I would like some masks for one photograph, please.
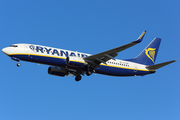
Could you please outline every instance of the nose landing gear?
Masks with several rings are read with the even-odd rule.
[[[11,57],[11,59],[18,62],[17,64],[18,68],[21,64],[20,63],[20,59],[15,57]]]
[[[19,61],[17,64],[18,67],[21,65]]]

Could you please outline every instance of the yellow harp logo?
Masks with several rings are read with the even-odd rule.
[[[156,48],[147,48],[149,49],[145,49],[145,53],[147,56],[147,57],[151,59],[154,64],[155,51]]]

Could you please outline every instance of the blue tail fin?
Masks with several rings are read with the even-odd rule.
[[[159,38],[155,38],[143,51],[135,58],[128,61],[130,61],[146,65],[150,66],[148,65],[154,65],[158,51],[160,45],[161,39]]]

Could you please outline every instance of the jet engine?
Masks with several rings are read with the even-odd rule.
[[[66,64],[73,67],[83,67],[86,63],[82,57],[81,57],[70,56],[66,58]]]
[[[66,75],[68,75],[68,72],[67,72],[61,68],[59,67],[52,66],[48,68],[48,74],[53,75],[64,77]]]

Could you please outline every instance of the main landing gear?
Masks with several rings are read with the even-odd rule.
[[[81,80],[82,76],[81,75],[77,75],[75,78],[75,79],[77,82]]]
[[[18,68],[21,64],[20,63],[20,59],[15,57],[11,57],[11,59],[18,62],[17,64]]]
[[[93,69],[89,67],[87,67],[86,75],[89,76],[93,74]]]
[[[95,71],[96,70],[91,69],[93,68],[87,67],[86,70],[85,74],[88,76],[92,75]],[[82,77],[81,74],[84,75],[84,73],[78,72],[74,75],[76,76],[75,79],[77,82],[81,80]]]
[[[86,75],[89,76],[94,72],[90,70],[88,70],[87,72],[86,70]]]

